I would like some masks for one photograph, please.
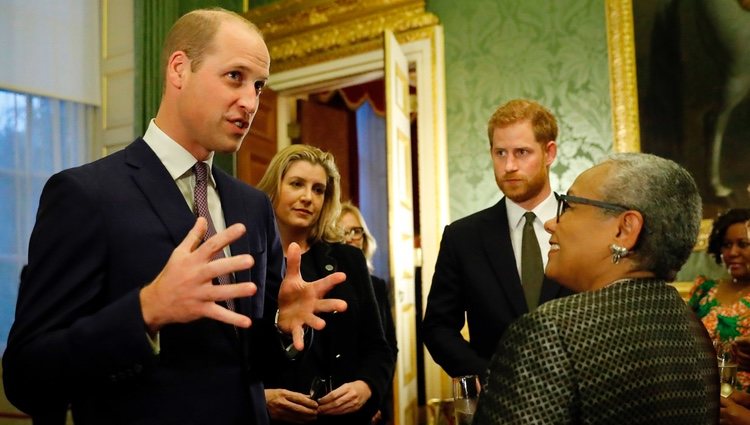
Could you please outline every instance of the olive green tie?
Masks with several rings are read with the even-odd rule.
[[[523,230],[521,257],[521,280],[529,312],[534,311],[538,305],[544,273],[540,248],[535,234],[533,225],[536,215],[532,212],[527,212],[523,215],[526,220]]]

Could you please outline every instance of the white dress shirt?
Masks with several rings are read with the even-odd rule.
[[[531,210],[536,216],[534,223],[534,229],[542,256],[543,266],[546,268],[550,246],[549,241],[550,235],[544,229],[544,222],[555,217],[557,208],[557,201],[552,191],[547,198]],[[511,200],[506,197],[506,207],[512,245],[519,277],[521,276],[521,252],[523,229],[526,220],[523,215],[528,211]]]
[[[192,168],[197,161],[195,157],[161,130],[152,119],[143,138],[147,145],[152,149],[174,180],[190,209],[194,212],[194,196],[195,178]],[[205,162],[208,166],[209,178],[207,189],[207,198],[209,211],[215,229],[217,233],[225,229],[226,227],[220,200],[212,172],[213,151]],[[224,250],[225,257],[229,257],[231,253],[228,245]]]

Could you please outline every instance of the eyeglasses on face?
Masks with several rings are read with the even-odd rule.
[[[555,193],[556,198],[558,203],[557,208],[556,221],[558,222],[561,215],[570,207],[570,203],[575,203],[593,206],[607,210],[623,212],[632,209],[621,205],[605,202],[582,197],[572,196],[573,195],[559,194]]]
[[[344,234],[345,238],[351,240],[356,241],[361,240],[364,234],[364,230],[363,227],[351,227],[353,228],[344,229]]]

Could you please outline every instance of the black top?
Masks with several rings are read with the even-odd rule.
[[[367,424],[378,409],[391,383],[395,357],[385,338],[379,312],[366,263],[361,250],[344,244],[319,242],[311,246],[310,250],[302,255],[301,274],[306,281],[313,281],[337,271],[346,272],[347,278],[345,282],[336,286],[328,293],[327,298],[338,298],[347,302],[346,312],[322,314],[327,326],[321,331],[308,330],[305,350],[290,361],[280,349],[268,360],[269,367],[265,368],[264,384],[266,388],[284,388],[308,395],[315,376],[332,378],[334,389],[347,382],[362,380],[370,386],[372,396],[357,413],[339,416],[321,416],[315,424]],[[284,423],[271,421],[276,424]]]

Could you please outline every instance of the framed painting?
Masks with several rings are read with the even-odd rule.
[[[673,159],[690,171],[699,187],[704,204],[704,218],[712,218],[728,208],[750,208],[750,50],[746,47],[750,36],[750,0],[607,0],[606,5],[612,105],[616,151],[642,151]]]
[[[679,274],[675,285],[685,298],[695,276],[699,274],[715,277],[724,272],[706,252],[707,240],[715,215],[730,208],[750,208],[750,49],[746,48],[746,40],[750,40],[750,0],[606,0],[606,10],[614,141],[614,151],[642,151],[672,159],[684,166],[694,177],[702,195],[704,219],[694,252]]]

